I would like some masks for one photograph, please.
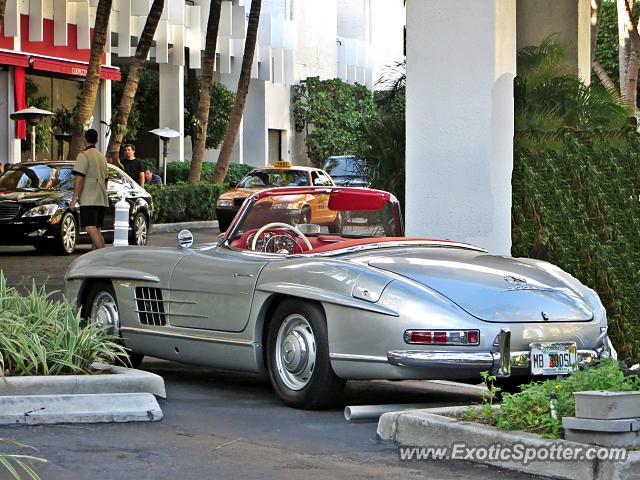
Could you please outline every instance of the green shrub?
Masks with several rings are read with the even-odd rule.
[[[93,362],[104,362],[111,363],[121,356],[126,356],[125,348],[115,343],[113,338],[105,333],[105,328],[92,323],[82,328],[80,316],[67,301],[53,301],[43,288],[39,289],[34,284],[29,295],[23,295],[8,287],[4,275],[0,271],[0,376],[9,375],[53,375],[93,373],[90,367]]]
[[[537,433],[552,438],[559,438],[563,435],[562,416],[575,416],[575,398],[572,392],[597,390],[614,391],[640,391],[640,376],[625,376],[619,367],[617,362],[612,360],[603,360],[597,365],[581,370],[561,379],[550,379],[543,382],[535,382],[522,387],[521,392],[513,395],[504,394],[500,409],[491,413],[491,422],[497,427],[504,430],[517,430]],[[558,407],[558,420],[551,418],[550,395],[554,391],[556,395]]]
[[[187,182],[191,162],[169,162],[167,165],[167,184],[172,184],[182,182]],[[231,163],[225,178],[224,183],[228,183],[232,181],[238,181],[244,177],[247,173],[256,167],[243,164],[239,164]],[[206,183],[212,177],[216,167],[216,163],[204,162],[202,166],[201,181]]]
[[[640,297],[637,293],[637,287],[640,283],[640,244],[638,237],[640,230],[640,136],[632,131],[620,131],[611,133],[585,132],[563,132],[555,134],[517,133],[514,152],[512,226],[512,254],[547,260],[563,268],[584,283],[597,291],[607,309],[609,332],[621,358],[636,362],[640,359]]]
[[[168,223],[198,220],[213,220],[215,216],[215,208],[218,197],[223,190],[223,185],[204,183],[197,186],[187,184],[167,185],[163,187],[150,185],[144,185],[153,198],[156,223]]]

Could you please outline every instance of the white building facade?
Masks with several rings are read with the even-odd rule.
[[[295,149],[296,139],[291,112],[291,86],[308,77],[339,78],[373,87],[381,66],[401,59],[403,52],[404,8],[401,0],[263,0],[258,42],[252,72],[252,79],[241,129],[233,154],[233,161],[255,165],[265,165],[281,159],[305,163],[304,151]],[[79,91],[89,55],[90,41],[97,0],[7,0],[4,28],[0,33],[0,137],[0,152],[8,162],[15,163],[23,158],[15,126],[8,116],[25,102],[23,88],[14,83],[25,74],[29,84],[37,84],[39,95],[50,96],[49,109],[72,108]],[[210,0],[165,0],[165,8],[156,33],[150,59],[159,65],[159,127],[170,127],[184,134],[184,85],[185,68],[200,69],[204,46]],[[121,79],[118,69],[108,67],[132,56],[152,2],[148,0],[113,0],[110,27],[111,33],[103,63],[103,77],[94,114],[93,127],[101,131],[101,149],[106,148],[108,127],[111,117],[111,82]],[[223,0],[218,39],[215,72],[216,79],[235,92],[241,65],[251,0]],[[190,139],[183,136],[170,142],[169,160],[190,160]],[[40,153],[38,158],[56,158],[57,142],[53,139],[49,152]],[[206,161],[217,161],[218,152],[207,150]]]

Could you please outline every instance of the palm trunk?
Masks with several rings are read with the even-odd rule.
[[[252,0],[245,44],[243,60],[236,94],[234,107],[230,119],[216,167],[212,180],[215,183],[222,183],[226,175],[230,163],[234,145],[237,138],[250,83],[252,65],[255,51],[261,6],[261,0]]]
[[[100,70],[108,33],[108,27],[112,4],[112,0],[99,0],[96,13],[96,18],[92,38],[90,58],[86,76],[83,86],[73,131],[73,136],[68,155],[68,159],[75,160],[82,147],[84,133],[84,129],[92,114],[94,107],[100,82]]]
[[[3,25],[4,17],[6,6],[6,0],[0,0],[0,26],[2,26],[2,29],[1,27],[0,32],[4,33],[4,29]]]
[[[600,20],[600,16],[601,4],[602,0],[591,0],[591,32],[590,55],[590,62],[592,66],[594,62],[597,44],[599,31]]]
[[[631,114],[635,116],[637,105],[637,90],[638,76],[640,69],[640,33],[638,30],[638,19],[634,16],[633,11],[635,0],[624,0],[626,25],[629,39],[629,46],[625,72],[624,83],[621,81],[621,93],[625,103]]]
[[[188,183],[195,185],[199,185],[206,144],[206,138],[210,105],[211,100],[210,93],[213,80],[213,74],[216,51],[216,44],[221,12],[221,0],[212,0],[210,5],[205,46],[205,50],[200,82],[200,87],[196,117],[197,126],[193,133],[192,144],[193,146],[191,164],[188,176]]]
[[[594,71],[603,85],[606,89],[613,92],[617,92],[617,87],[608,75],[607,73],[597,60],[593,60],[592,67]]]
[[[114,124],[107,152],[107,156],[110,162],[115,164],[119,164],[119,150],[127,130],[128,120],[139,83],[141,73],[146,61],[158,23],[164,7],[164,0],[154,0],[145,23],[145,25],[136,49],[135,57],[131,65],[121,99],[118,107]]]
[[[626,4],[627,0],[617,0],[618,35],[619,39],[619,80],[621,97],[625,97],[626,74],[628,66],[628,62],[631,48],[628,27],[628,18]]]

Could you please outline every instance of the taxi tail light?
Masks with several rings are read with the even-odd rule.
[[[404,335],[404,342],[410,344],[435,345],[479,345],[480,341],[480,330],[407,330]]]

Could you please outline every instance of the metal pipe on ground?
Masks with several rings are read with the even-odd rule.
[[[349,406],[345,407],[344,414],[345,420],[352,422],[377,422],[380,416],[384,413],[398,411],[433,408],[433,404],[386,404],[384,405],[369,405]]]

